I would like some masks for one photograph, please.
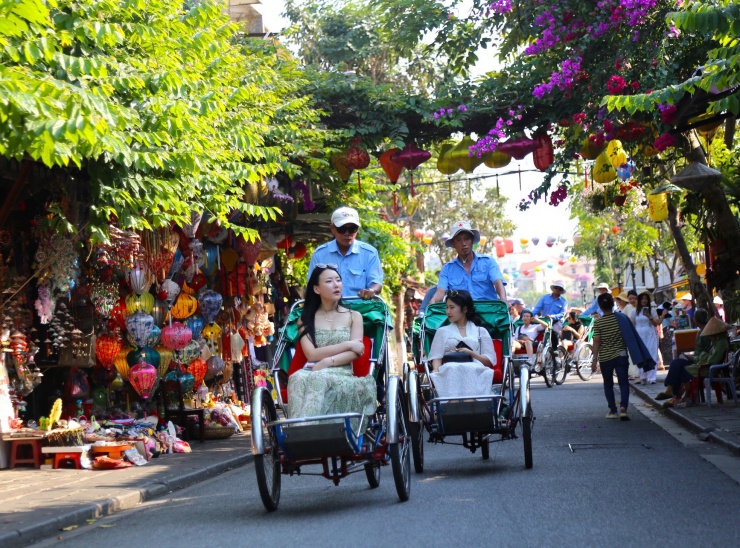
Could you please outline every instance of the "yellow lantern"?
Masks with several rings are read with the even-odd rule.
[[[604,144],[598,145],[592,141],[587,136],[582,142],[581,148],[579,152],[582,157],[587,160],[594,160],[603,152],[606,147]]]
[[[450,143],[442,144],[437,162],[437,168],[443,175],[451,175],[459,171],[460,167],[449,157],[449,153],[453,148],[454,145]]]
[[[116,356],[114,362],[115,367],[118,372],[120,376],[124,381],[128,380],[128,375],[130,366],[129,365],[127,358],[128,353],[132,351],[133,347],[126,345],[124,345]]]
[[[628,158],[620,140],[615,139],[608,142],[606,153],[612,166],[616,169],[626,163]]]
[[[147,314],[151,313],[153,309],[155,300],[153,295],[147,291],[140,294],[142,295],[130,294],[125,299],[127,312],[131,315],[138,311],[142,311]]]
[[[512,157],[510,155],[497,151],[486,153],[482,158],[484,163],[487,167],[494,168],[501,168],[507,166],[511,161]]]
[[[661,193],[657,194],[652,194],[648,195],[648,211],[650,219],[655,222],[661,222],[668,218],[668,200],[667,193]]]
[[[221,262],[227,272],[231,272],[239,260],[239,256],[236,250],[229,248],[224,249],[221,253]]]
[[[482,247],[486,245],[487,241],[487,237],[483,235],[481,235],[479,241],[479,245]]]
[[[529,240],[526,238],[521,238],[520,240],[520,244],[523,245],[523,246],[528,244]]]
[[[216,341],[220,337],[222,332],[222,328],[218,324],[214,323],[213,324],[209,324],[205,326],[201,333],[204,339],[211,341]]]
[[[615,169],[612,165],[606,152],[604,152],[597,157],[592,170],[592,178],[596,183],[605,184],[610,182],[617,178],[617,173]]]
[[[193,295],[195,293],[195,289],[194,289],[187,284],[187,282],[183,282],[183,284],[181,288],[181,294],[184,293],[189,295]]]
[[[484,161],[475,152],[471,157],[469,149],[476,143],[468,136],[464,136],[462,140],[449,151],[447,155],[451,161],[462,169],[465,173],[470,174]]]
[[[196,312],[198,305],[198,301],[194,296],[184,293],[180,293],[171,309],[171,313],[173,317],[179,320],[187,318],[194,314]]]
[[[173,351],[165,346],[160,344],[155,347],[155,350],[159,353],[160,357],[160,365],[158,369],[159,376],[163,378],[167,373],[171,362],[173,357]]]
[[[577,258],[575,256],[571,256],[569,259],[570,262],[573,263],[577,262]]]

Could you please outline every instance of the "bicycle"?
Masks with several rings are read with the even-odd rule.
[[[580,379],[584,381],[590,380],[593,374],[592,367],[593,349],[592,342],[594,318],[590,316],[579,316],[579,320],[584,327],[584,332],[581,338],[575,344],[572,352],[566,356],[565,364],[566,376],[574,368]]]
[[[535,354],[535,367],[533,373],[542,375],[548,388],[557,385],[563,384],[566,375],[565,356],[562,347],[552,348],[552,321],[548,318],[537,318],[537,320],[545,326],[545,330],[542,334],[542,340]],[[539,364],[540,370],[536,370]]]

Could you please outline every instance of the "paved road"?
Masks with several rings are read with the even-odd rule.
[[[544,545],[555,546],[736,545],[738,530],[733,511],[740,496],[740,485],[731,477],[738,468],[738,459],[683,432],[669,433],[633,408],[631,422],[605,420],[606,408],[600,378],[585,384],[572,376],[563,386],[547,389],[539,378],[533,381],[533,398],[536,420],[534,434],[534,469],[525,471],[520,440],[492,444],[489,462],[456,446],[426,445],[427,467],[422,475],[414,475],[410,502],[398,503],[389,467],[384,469],[379,489],[369,490],[363,473],[352,476],[336,487],[320,477],[284,477],[280,510],[270,515],[263,510],[256,488],[252,464],[135,509],[103,520],[40,545],[70,546],[111,546],[145,542],[162,548],[189,545],[376,546],[387,541],[424,546],[476,545],[527,546]],[[729,476],[706,459],[722,463]]]

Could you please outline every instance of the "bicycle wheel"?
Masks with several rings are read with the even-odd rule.
[[[409,433],[407,416],[405,412],[404,395],[398,379],[391,377],[391,382],[396,382],[395,392],[396,396],[393,404],[389,400],[389,405],[393,405],[393,409],[389,409],[388,420],[396,422],[396,429],[398,433],[398,442],[389,443],[388,447],[397,494],[401,502],[409,499],[411,484],[411,437]],[[388,394],[394,393],[389,386]]]
[[[424,466],[424,436],[423,417],[419,417],[419,422],[415,423],[409,421],[409,434],[411,437],[411,443],[414,468],[416,473],[422,473]],[[418,379],[414,372],[409,378],[407,390],[408,397],[407,404],[411,406],[411,398],[416,398],[420,408],[424,407]],[[406,410],[407,417],[410,417],[408,410]]]
[[[584,381],[590,380],[593,374],[592,367],[593,349],[591,343],[585,343],[579,350],[576,356],[576,366],[579,377]]]
[[[562,348],[559,348],[555,351],[555,355],[553,359],[553,366],[552,370],[553,376],[553,382],[557,385],[562,385],[565,380],[567,374],[567,370],[565,364],[565,356]]]
[[[381,468],[380,463],[367,463],[364,468],[370,488],[377,488],[380,484]]]
[[[527,416],[522,418],[522,436],[524,449],[525,463],[525,468],[530,470],[533,466],[532,441],[532,419],[533,421],[531,404],[527,406]]]
[[[252,413],[252,421],[253,427],[257,423],[261,429],[261,435],[264,442],[264,454],[254,455],[255,472],[259,491],[263,504],[268,511],[276,511],[279,504],[281,485],[281,467],[278,444],[274,432],[274,428],[265,426],[269,422],[278,420],[272,399],[267,396],[266,390],[258,402],[259,406],[258,413]]]
[[[543,356],[543,369],[541,372],[544,378],[546,384],[549,389],[555,385],[553,372],[554,362],[552,354],[549,349],[545,349]]]

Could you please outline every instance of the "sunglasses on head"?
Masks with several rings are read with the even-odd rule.
[[[336,264],[329,263],[325,264],[321,263],[317,263],[315,267],[323,269],[330,268],[336,270],[338,269],[338,265]]]
[[[359,228],[359,226],[355,225],[344,225],[340,227],[335,227],[336,230],[341,234],[353,234],[358,232]]]
[[[454,298],[460,296],[459,292],[456,290],[449,290],[446,295],[447,297],[451,297]]]

